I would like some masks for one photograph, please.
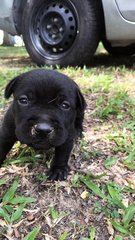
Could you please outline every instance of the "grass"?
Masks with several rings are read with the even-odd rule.
[[[27,204],[31,203],[36,201],[36,199],[28,197],[20,196],[16,195],[16,191],[18,187],[19,182],[15,180],[12,185],[7,191],[2,198],[0,210],[0,216],[3,222],[3,225],[5,222],[6,230],[6,234],[7,238],[11,236],[15,225],[20,222],[23,215],[24,210]],[[32,239],[35,239],[39,231],[39,228],[35,228],[23,239],[30,239],[31,234],[33,236]],[[6,184],[3,178],[0,182],[0,185]],[[3,227],[2,231],[1,236],[4,236],[4,231],[5,229]]]
[[[4,59],[7,58],[11,58],[24,57],[28,56],[27,51],[26,53],[25,47],[14,47],[14,49],[13,51],[13,47],[5,46],[1,46],[0,49],[0,58]]]
[[[111,222],[113,227],[117,230],[123,234],[129,235],[130,236],[134,235],[134,223],[130,223],[135,213],[135,203],[131,204],[127,207],[123,204],[122,199],[122,193],[123,193],[125,189],[120,188],[120,186],[118,186],[113,182],[109,182],[104,186],[103,186],[101,190],[94,182],[89,179],[89,176],[85,176],[87,177],[83,177],[81,180],[92,192],[105,201],[104,206],[101,206],[101,203],[96,203],[94,207],[95,207],[95,211],[99,213],[102,212],[108,217],[111,218]],[[122,214],[120,212],[119,214],[120,209],[123,211]]]
[[[71,172],[67,181],[61,182],[51,183],[47,181],[46,172],[53,153],[48,153],[46,157],[17,142],[12,149],[4,165],[0,170],[0,239],[15,239],[40,240],[44,239],[51,240],[67,240],[71,239],[80,240],[99,240],[103,239],[122,240],[131,240],[135,239],[135,204],[134,200],[135,190],[135,135],[134,131],[135,125],[135,100],[134,96],[135,90],[135,57],[125,58],[114,58],[106,54],[101,45],[89,68],[77,68],[69,67],[62,69],[57,68],[57,70],[68,75],[76,81],[83,92],[87,102],[87,107],[84,124],[84,138],[80,140],[76,143],[71,156]],[[23,72],[27,71],[36,67],[31,61],[23,47],[16,47],[12,48],[0,47],[0,116],[2,117],[9,102],[4,100],[3,96],[5,87],[8,81]]]

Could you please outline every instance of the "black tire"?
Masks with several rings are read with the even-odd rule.
[[[70,65],[75,66],[81,66],[90,62],[90,58],[94,55],[99,42],[99,32],[97,10],[95,4],[93,0],[51,0],[30,0],[26,5],[23,15],[22,23],[22,33],[24,42],[27,50],[32,59],[39,65],[49,65],[56,66],[54,65],[66,66]]]
[[[130,56],[134,54],[135,54],[135,44],[132,44],[128,46],[122,47],[112,47],[110,42],[106,40],[103,40],[103,45],[105,49],[106,49],[109,54],[116,56]]]

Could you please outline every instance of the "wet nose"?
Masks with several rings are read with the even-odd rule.
[[[53,130],[52,126],[50,124],[46,123],[39,123],[35,126],[35,130],[37,134],[48,134],[52,132]]]

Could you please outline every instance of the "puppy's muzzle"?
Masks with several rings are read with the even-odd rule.
[[[39,123],[35,125],[34,125],[31,130],[32,137],[33,136],[39,135],[42,136],[46,136],[51,134],[52,132],[53,134],[54,129],[53,128],[50,124],[46,123]]]

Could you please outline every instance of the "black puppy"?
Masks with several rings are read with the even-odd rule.
[[[7,154],[17,140],[28,145],[33,147],[34,149],[45,150],[54,147],[55,149],[55,155],[49,174],[49,178],[53,180],[61,180],[66,179],[68,170],[68,160],[73,146],[73,142],[76,136],[80,135],[82,131],[82,124],[84,115],[85,101],[76,83],[68,77],[53,70],[45,70],[33,70],[18,76],[9,82],[5,90],[5,98],[9,98],[13,93],[14,99],[5,116],[0,132],[0,165],[2,164]]]

